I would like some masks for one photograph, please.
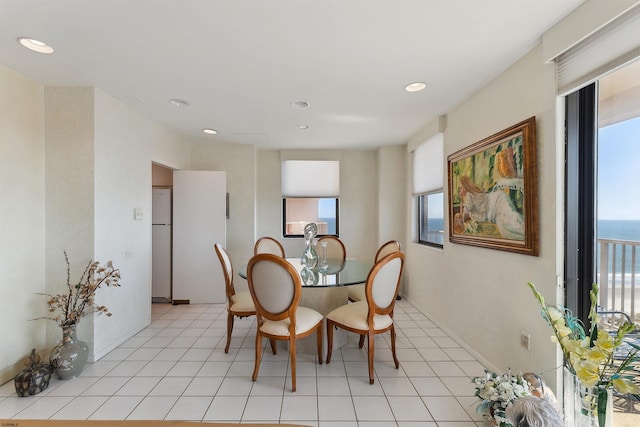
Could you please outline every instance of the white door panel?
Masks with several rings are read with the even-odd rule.
[[[218,242],[226,246],[226,172],[214,171],[174,171],[173,178],[173,300],[187,300],[191,303],[223,303],[225,299],[224,280],[220,265],[215,255],[213,244]]]

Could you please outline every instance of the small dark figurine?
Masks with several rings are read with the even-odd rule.
[[[23,397],[37,394],[43,391],[48,387],[53,370],[50,364],[40,363],[41,357],[36,353],[36,349],[33,349],[30,356],[30,360],[24,363],[28,367],[16,374],[14,381],[17,394]]]

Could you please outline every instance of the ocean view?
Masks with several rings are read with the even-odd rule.
[[[597,235],[598,239],[607,239],[640,242],[640,220],[599,220],[598,223]],[[637,278],[640,274],[640,249],[633,246],[626,246],[625,261],[625,273],[629,278],[632,273],[632,251],[635,250],[635,274]],[[619,272],[622,270],[622,257],[623,253],[621,245],[616,245],[616,271]],[[599,269],[600,244],[598,244],[597,252],[598,264]],[[611,272],[611,262],[610,267]]]
[[[640,242],[640,220],[598,220],[598,227],[597,234],[598,238],[602,238],[624,240],[636,241]]]

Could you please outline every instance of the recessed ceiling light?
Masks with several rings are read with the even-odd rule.
[[[405,90],[408,92],[418,92],[422,90],[427,86],[424,82],[415,82],[409,84],[405,86]]]
[[[189,105],[189,103],[188,102],[181,99],[170,99],[169,102],[173,105],[177,107],[188,107]]]
[[[301,100],[297,100],[299,101],[293,101],[291,104],[293,108],[300,109],[304,109],[309,107],[310,106],[309,102]]]
[[[208,128],[202,130],[204,134],[214,135],[218,133],[218,131],[214,129]]]
[[[23,46],[31,50],[39,53],[50,54],[54,52],[54,50],[52,47],[45,43],[35,39],[25,37],[21,37],[16,40]]]
[[[309,129],[309,125],[304,124],[300,124],[296,126],[298,127],[296,128],[303,130]]]

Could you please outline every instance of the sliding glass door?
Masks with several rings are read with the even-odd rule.
[[[590,305],[589,292],[593,282],[600,284],[599,310],[615,329],[620,322],[627,320],[635,321],[640,331],[640,61],[636,61],[567,96],[566,101],[566,225],[565,232],[566,242],[565,265],[566,304],[588,326],[588,314]],[[632,396],[615,396],[615,411],[630,417],[637,423],[640,417],[640,401]],[[636,338],[640,345],[640,332]]]

